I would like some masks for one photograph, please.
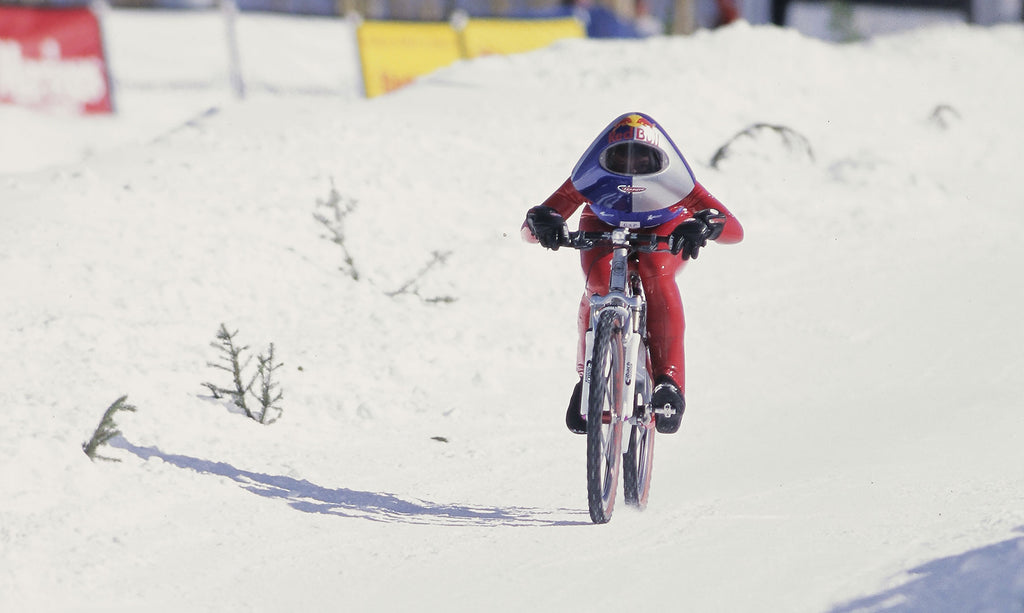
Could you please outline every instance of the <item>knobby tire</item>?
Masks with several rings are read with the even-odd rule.
[[[626,503],[640,510],[646,508],[650,491],[651,475],[653,467],[654,435],[654,430],[653,418],[649,423],[642,425],[631,425],[628,438],[627,449],[624,455],[623,477],[624,497]],[[636,409],[635,416],[643,413],[643,406]]]
[[[611,309],[601,313],[595,329],[587,418],[587,477],[589,510],[592,521],[599,524],[606,523],[611,519],[622,460],[623,393],[625,356],[623,322],[623,314]]]

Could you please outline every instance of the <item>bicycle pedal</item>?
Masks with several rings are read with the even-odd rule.
[[[666,417],[670,417],[676,414],[677,410],[673,408],[671,404],[667,403],[661,407],[653,409],[652,412],[657,415],[661,415]]]

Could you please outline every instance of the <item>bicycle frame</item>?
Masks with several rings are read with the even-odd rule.
[[[625,379],[622,394],[623,406],[633,406],[637,391],[637,380],[641,379],[640,393],[645,405],[650,396],[651,381],[645,352],[641,353],[641,344],[647,331],[643,329],[646,310],[646,300],[638,283],[627,283],[631,275],[629,264],[631,246],[627,239],[631,236],[623,229],[616,229],[611,232],[612,259],[609,291],[603,295],[595,295],[590,298],[590,322],[586,336],[585,358],[582,397],[589,398],[593,354],[594,330],[602,312],[611,309],[615,310],[623,323],[626,361],[624,369]],[[621,416],[623,420],[638,425],[639,419],[631,413]],[[581,403],[581,415],[586,416],[586,403]]]

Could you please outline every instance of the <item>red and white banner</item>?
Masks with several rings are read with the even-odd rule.
[[[105,60],[99,21],[88,7],[59,8],[39,8],[0,6],[0,103],[10,103],[33,108],[86,113],[108,113],[113,111],[109,74]]]

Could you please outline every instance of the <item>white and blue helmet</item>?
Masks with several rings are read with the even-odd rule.
[[[682,154],[658,123],[644,113],[627,113],[612,121],[591,145],[577,163],[571,175],[572,184],[590,203],[591,210],[604,222],[610,225],[628,228],[643,228],[657,226],[679,216],[683,211],[681,207],[672,208],[692,191],[696,183],[693,173]]]

